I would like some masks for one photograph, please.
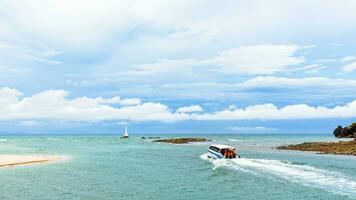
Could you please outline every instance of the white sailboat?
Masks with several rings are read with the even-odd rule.
[[[125,131],[122,137],[123,138],[129,138],[127,127],[126,125],[125,127]]]

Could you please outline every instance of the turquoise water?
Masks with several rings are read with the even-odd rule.
[[[148,140],[142,140],[140,136],[132,136],[127,140],[122,140],[117,136],[15,136],[0,136],[0,154],[40,154],[65,155],[71,157],[67,162],[6,168],[0,169],[0,199],[44,199],[48,200],[57,199],[206,199],[334,199],[356,199],[356,158],[351,156],[324,155],[307,152],[284,151],[274,150],[272,147],[282,144],[297,143],[307,141],[335,141],[331,136],[323,135],[199,135],[213,140],[212,142],[177,145],[158,143],[154,143]],[[206,158],[205,152],[210,143],[221,143],[237,146],[242,159],[213,161]],[[161,135],[161,137],[174,137],[171,135]]]

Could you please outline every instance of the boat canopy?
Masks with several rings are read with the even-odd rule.
[[[217,145],[214,144],[212,145],[211,146],[211,147],[215,147],[219,149],[231,149],[231,150],[236,148],[231,146],[226,145],[216,144]]]

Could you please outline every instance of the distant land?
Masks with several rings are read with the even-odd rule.
[[[191,142],[202,142],[209,141],[208,139],[204,138],[173,138],[169,139],[164,139],[154,140],[154,142],[162,142],[174,144],[183,144]]]
[[[351,124],[351,125],[344,128],[342,126],[338,126],[333,132],[335,137],[340,138],[355,138],[351,141],[328,142],[306,142],[301,144],[289,145],[281,146],[277,147],[277,149],[284,150],[289,150],[310,151],[314,151],[329,154],[334,154],[351,155],[356,156],[356,123]]]

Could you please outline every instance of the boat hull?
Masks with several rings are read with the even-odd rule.
[[[213,151],[209,149],[208,150],[208,156],[209,158],[218,159],[223,159],[224,157],[224,156],[217,152]]]

